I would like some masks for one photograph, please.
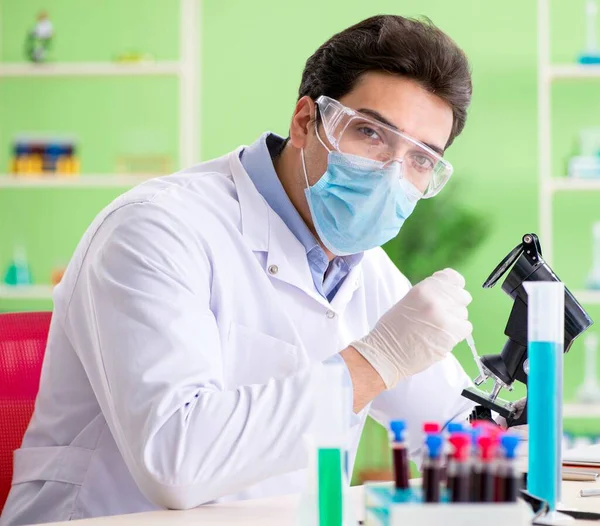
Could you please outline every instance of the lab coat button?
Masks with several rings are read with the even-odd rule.
[[[273,275],[277,274],[279,269],[277,265],[270,265],[268,268],[268,272]]]
[[[334,312],[331,310],[327,310],[326,315],[327,318],[332,319],[336,316],[335,312]]]

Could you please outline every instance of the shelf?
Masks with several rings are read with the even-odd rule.
[[[0,285],[0,299],[25,300],[52,299],[53,286],[49,285],[13,286]]]
[[[131,187],[141,183],[151,178],[157,177],[156,174],[139,174],[134,175],[128,174],[106,174],[84,175],[74,176],[65,176],[35,175],[20,176],[0,175],[0,188],[20,188],[24,189],[41,188],[118,188]]]
[[[563,406],[563,418],[600,418],[600,404],[594,403],[589,404],[575,403],[565,403]]]
[[[565,177],[563,178],[553,178],[549,183],[551,190],[556,192],[559,191],[600,191],[600,178],[596,179],[573,178]]]
[[[136,63],[100,62],[80,63],[76,62],[68,63],[45,63],[41,64],[29,63],[5,63],[0,65],[0,77],[38,77],[109,76],[171,76],[180,74],[181,68],[179,62],[164,61],[162,62],[144,62]]]
[[[562,79],[600,78],[600,65],[563,64],[560,64],[549,67],[549,80]]]
[[[571,291],[574,297],[581,303],[589,305],[596,304],[600,305],[600,290],[587,290],[573,290]]]

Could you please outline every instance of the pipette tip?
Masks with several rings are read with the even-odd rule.
[[[473,337],[474,336],[470,335],[465,339],[473,355],[474,360],[477,366],[479,374],[479,378],[482,378],[486,377],[481,362],[480,358],[478,355]]]

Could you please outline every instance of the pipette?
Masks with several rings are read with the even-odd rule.
[[[477,352],[474,340],[472,335],[470,335],[465,339],[473,355],[474,360],[477,366],[480,378],[485,378],[485,374],[483,370],[482,364]]]

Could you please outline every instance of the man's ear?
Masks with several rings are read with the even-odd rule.
[[[314,101],[309,96],[304,96],[298,100],[295,108],[290,127],[290,141],[293,145],[295,147],[299,149],[306,147],[307,141],[311,128],[311,124],[316,115],[316,109]]]

